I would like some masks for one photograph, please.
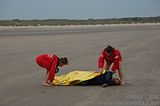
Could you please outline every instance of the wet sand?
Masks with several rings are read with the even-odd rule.
[[[36,28],[32,27],[24,28],[0,28],[0,98],[0,106],[50,106],[48,105],[57,106],[138,106],[156,106],[160,105],[160,70],[160,25],[141,25],[97,26],[62,27],[64,28],[58,27],[44,27]],[[123,59],[123,71],[125,75],[126,86],[119,86],[104,88],[100,86],[66,86],[44,87],[42,86],[42,82],[45,71],[41,68],[36,65],[34,60],[37,55],[45,53],[54,53],[61,57],[66,56],[69,60],[69,66],[62,68],[59,74],[63,74],[71,71],[78,70],[87,70],[89,71],[98,70],[97,65],[97,60],[101,51],[107,46],[107,43],[117,48],[121,51]]]

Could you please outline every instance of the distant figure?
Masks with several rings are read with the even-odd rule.
[[[102,52],[98,60],[98,63],[99,71],[101,71],[105,69],[105,70],[109,70],[106,72],[106,77],[105,82],[107,82],[102,85],[104,87],[110,85],[112,85],[113,82],[112,79],[113,74],[117,72],[115,71],[118,70],[118,72],[120,79],[120,84],[123,85],[124,85],[124,76],[121,68],[122,58],[120,53],[119,50],[116,49],[111,46],[108,45]],[[106,63],[105,67],[104,64],[104,63]]]
[[[58,66],[59,67],[61,67],[68,64],[68,59],[66,57],[62,58],[60,58],[53,54],[49,55],[51,54],[43,54],[36,57],[36,63],[40,66],[46,69],[47,71],[44,82],[43,83],[44,86],[48,86],[53,84],[52,83],[54,79],[55,73],[57,73],[59,70]]]

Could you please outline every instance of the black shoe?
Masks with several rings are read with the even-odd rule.
[[[102,83],[102,87],[108,87],[110,85],[108,83],[104,83],[103,85]]]

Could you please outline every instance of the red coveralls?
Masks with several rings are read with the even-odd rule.
[[[38,56],[37,55],[36,60],[37,64],[41,66],[42,67],[47,69],[47,73],[49,73],[49,75],[47,81],[48,82],[52,82],[54,79],[55,74],[57,66],[58,66],[58,62],[59,60],[57,56],[55,55],[43,54]]]
[[[107,54],[105,50],[103,50],[98,60],[98,66],[99,68],[103,68],[104,64],[104,62],[105,60],[107,64],[106,65],[106,66],[107,71],[112,63],[113,63],[113,65],[111,69],[112,72],[115,73],[117,69],[118,71],[119,69],[119,62],[122,62],[122,58],[120,53],[119,50],[114,49],[113,53],[109,56]]]

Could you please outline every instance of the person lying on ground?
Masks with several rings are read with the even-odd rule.
[[[97,85],[101,85],[105,83],[107,75],[106,70],[103,70],[103,72],[92,71],[76,70],[74,71],[72,71],[68,73],[60,75],[56,75],[54,80],[53,83],[54,86],[84,86]],[[112,78],[112,83],[109,85],[108,86],[119,85],[120,85],[120,80],[116,78]],[[107,87],[107,86],[103,86],[103,87]]]
[[[112,86],[116,86],[120,85],[120,80],[117,78],[113,78],[111,79],[111,83],[107,84],[106,82],[107,76],[108,78],[106,71],[104,74],[97,76],[94,78],[84,81],[81,82],[76,85],[82,86],[93,85],[102,85],[104,87]],[[106,83],[106,85],[103,84]]]

